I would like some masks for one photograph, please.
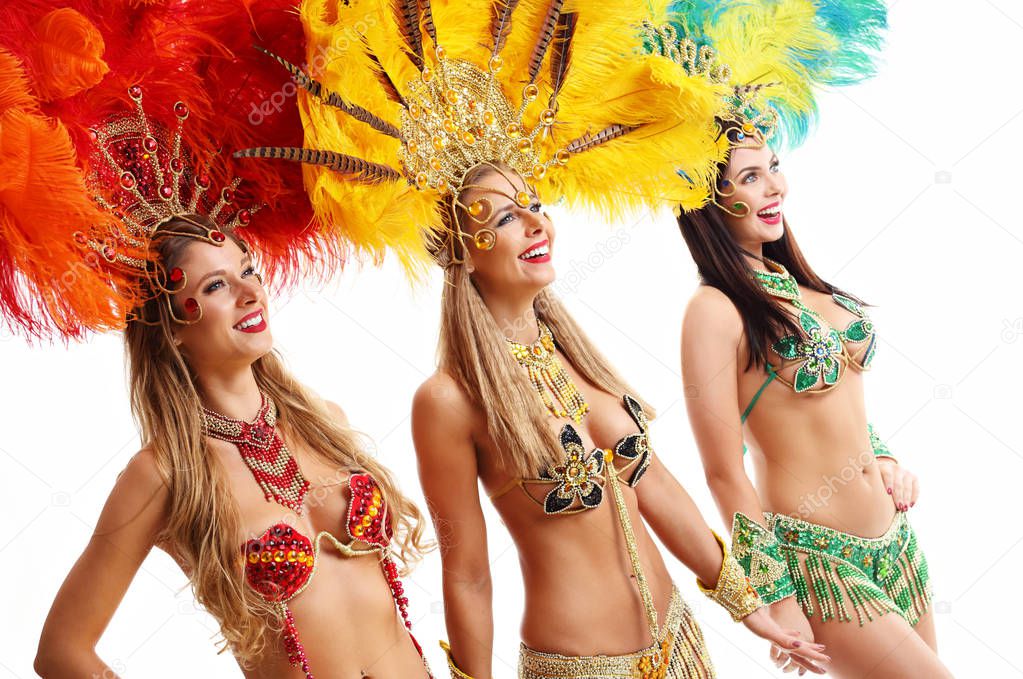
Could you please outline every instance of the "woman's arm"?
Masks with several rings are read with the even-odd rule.
[[[704,468],[705,478],[726,526],[731,530],[737,513],[741,513],[753,522],[749,533],[759,531],[768,538],[761,502],[744,468],[742,425],[738,402],[739,347],[743,331],[742,319],[734,304],[721,291],[709,286],[700,286],[687,308],[683,322],[681,348],[683,384],[688,416]],[[759,583],[754,576],[754,584],[770,604],[770,615],[783,629],[796,631],[802,640],[812,642],[814,637],[807,620],[784,584]],[[820,668],[798,659],[798,664],[818,673]],[[820,662],[820,658],[810,655],[813,660]],[[769,587],[775,594],[766,593]]]
[[[639,509],[645,521],[672,555],[685,565],[709,588],[714,588],[722,563],[722,552],[706,521],[689,495],[676,479],[664,466],[655,454],[649,468],[636,487]]]
[[[467,397],[449,376],[437,372],[419,388],[414,398],[412,410],[412,429],[422,487],[438,538],[443,566],[443,591],[446,623],[453,659],[461,671],[476,679],[491,678],[493,641],[492,588],[485,524],[478,491],[476,454],[473,436],[473,408]]]
[[[738,349],[743,327],[739,312],[723,292],[708,286],[700,286],[687,308],[683,323],[681,348],[683,385],[688,417],[703,464],[706,480],[726,526],[730,528],[735,512],[741,512],[761,523],[763,510],[753,485],[746,474],[742,458],[743,445],[742,426],[738,405]]]
[[[95,647],[134,577],[165,524],[169,503],[169,490],[160,476],[152,450],[144,449],[135,455],[119,476],[102,512],[90,541],[62,585],[51,607],[42,631],[34,664],[35,671],[44,678],[95,676],[112,677],[117,676],[96,654]]]
[[[695,573],[702,587],[707,590],[717,589],[719,576],[723,573],[723,548],[717,541],[699,510],[687,492],[655,456],[650,467],[636,487],[640,511],[647,523],[669,551]],[[818,673],[822,672],[820,664],[828,661],[821,645],[801,646],[803,641],[812,641],[812,634],[805,636],[784,617],[780,619],[764,607],[745,615],[741,622],[751,631],[789,653],[796,655],[795,664]],[[801,611],[795,608],[796,622],[810,630]],[[734,568],[739,568],[729,556]]]

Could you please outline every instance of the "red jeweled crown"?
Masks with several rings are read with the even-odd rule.
[[[187,236],[218,245],[226,241],[224,230],[249,225],[254,208],[233,208],[239,178],[233,180],[219,192],[218,200],[210,206],[207,198],[212,182],[204,166],[195,166],[182,139],[183,125],[189,114],[188,106],[179,101],[172,107],[176,125],[173,132],[147,115],[142,105],[143,89],[135,84],[127,92],[135,106],[135,113],[119,116],[89,130],[95,149],[89,164],[88,186],[96,202],[120,223],[95,226],[87,233],[78,230],[73,236],[78,244],[101,255],[107,264],[135,271],[148,282],[151,295],[168,294],[184,286],[184,273],[176,267],[168,271],[153,257],[150,246],[154,238],[167,235]],[[179,219],[201,228],[201,234],[159,228],[172,219]],[[209,224],[196,220],[193,216],[205,217]],[[147,322],[138,316],[131,319]]]

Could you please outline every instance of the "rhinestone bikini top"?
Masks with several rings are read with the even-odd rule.
[[[562,461],[544,470],[535,478],[513,478],[489,496],[493,501],[518,485],[527,496],[534,501],[549,515],[575,513],[598,507],[604,498],[605,466],[612,463],[615,455],[627,461],[617,472],[630,487],[635,487],[649,467],[653,452],[648,440],[648,421],[639,403],[628,394],[622,396],[624,406],[640,431],[622,437],[612,449],[595,448],[587,454],[577,429],[571,424],[565,424],[560,431],[559,440],[565,456]],[[553,486],[541,502],[524,488],[528,485]]]
[[[289,524],[280,522],[268,528],[260,537],[248,540],[242,547],[246,556],[246,579],[253,588],[270,601],[287,602],[307,587],[315,570],[315,563],[319,554],[321,538],[328,540],[345,556],[360,556],[385,550],[391,539],[391,531],[387,521],[387,506],[376,482],[368,473],[352,474],[347,481],[351,498],[344,527],[347,541],[343,542],[328,531],[321,531],[311,540]],[[353,546],[357,541],[367,543],[367,547],[359,549]]]
[[[803,303],[797,282],[781,264],[765,258],[764,263],[772,270],[753,272],[769,294],[787,301],[797,310],[801,333],[786,335],[773,343],[770,349],[786,362],[801,361],[791,382],[778,375],[776,367],[769,367],[769,378],[777,378],[798,392],[827,390],[839,384],[847,364],[861,371],[869,368],[876,349],[876,338],[874,326],[861,304],[841,294],[833,293],[832,300],[856,316],[843,330],[835,330],[820,314]]]
[[[388,518],[388,508],[377,482],[369,473],[351,474],[348,480],[350,499],[344,526],[348,541],[343,542],[327,531],[321,531],[311,540],[289,524],[280,522],[271,526],[259,537],[246,541],[242,547],[245,563],[245,576],[248,584],[276,608],[284,622],[283,639],[285,650],[292,665],[300,666],[308,679],[313,676],[292,615],[287,603],[309,586],[320,556],[320,541],[326,539],[345,557],[356,557],[372,554],[377,555],[395,603],[414,646],[422,658],[422,649],[411,632],[411,624],[407,610],[408,600],[398,576],[398,568],[388,552],[393,535]],[[357,547],[356,543],[364,543],[367,547]]]

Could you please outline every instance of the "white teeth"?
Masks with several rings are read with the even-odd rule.
[[[528,251],[518,258],[525,260],[549,254],[549,245],[546,244],[541,246],[534,248]]]
[[[240,330],[243,330],[250,327],[257,325],[263,321],[262,313],[256,316],[236,325],[235,327]]]
[[[761,216],[767,217],[771,217],[775,216],[781,212],[781,206],[776,206],[764,209],[756,213]]]

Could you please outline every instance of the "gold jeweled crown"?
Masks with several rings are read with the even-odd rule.
[[[543,160],[534,141],[556,121],[555,100],[541,112],[537,124],[530,129],[524,122],[525,108],[539,96],[539,87],[531,81],[522,88],[522,105],[515,109],[504,96],[494,76],[501,67],[500,57],[492,58],[487,72],[466,61],[446,58],[441,45],[437,50],[436,70],[425,68],[420,78],[409,83],[409,106],[402,114],[403,141],[400,156],[406,172],[420,189],[433,188],[443,194],[460,192],[464,177],[470,169],[498,157],[524,177],[542,179],[551,165],[568,163],[568,151],[563,149],[553,158]]]
[[[699,45],[689,37],[679,37],[676,27],[671,24],[656,25],[646,21],[643,26],[644,37],[653,51],[681,65],[692,75],[701,76],[712,82],[727,84],[732,89],[716,122],[720,134],[725,135],[732,148],[759,148],[773,137],[777,129],[779,117],[777,111],[766,103],[763,96],[766,89],[779,83],[748,84],[734,84],[731,66],[721,62],[715,50],[708,45]]]
[[[456,2],[351,0],[341,9],[323,0],[303,0],[301,11],[306,30],[308,71],[277,57],[302,91],[297,99],[307,147],[252,147],[235,152],[236,157],[285,159],[313,166],[305,174],[305,186],[327,242],[378,256],[393,250],[416,278],[426,260],[446,266],[465,261],[468,245],[487,250],[497,238],[488,226],[494,207],[485,194],[501,194],[522,209],[533,204],[539,194],[596,210],[612,220],[651,206],[700,203],[720,153],[710,123],[719,108],[724,88],[687,75],[677,64],[645,52],[638,28],[644,19],[661,21],[668,16],[666,3],[617,3],[609,1],[527,3],[516,0],[460,0]],[[487,166],[504,176],[503,189],[466,182]],[[460,202],[467,188],[479,189],[466,205]],[[679,182],[679,166],[698,181]]]

